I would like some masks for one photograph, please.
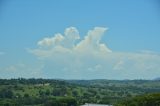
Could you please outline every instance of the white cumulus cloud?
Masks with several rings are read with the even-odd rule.
[[[100,27],[96,27],[92,30],[88,31],[88,33],[85,37],[84,40],[83,40],[78,44],[77,45],[75,48],[77,51],[82,52],[87,52],[85,51],[90,52],[111,52],[111,50],[104,44],[100,43],[102,37],[104,33],[107,29],[107,28]]]
[[[96,27],[91,30],[87,31],[89,32],[83,37],[85,38],[80,38],[79,31],[74,27],[70,27],[65,29],[64,34],[62,34],[58,33],[51,37],[47,37],[39,41],[38,40],[37,46],[39,46],[35,49],[29,49],[29,53],[30,52],[35,55],[41,60],[38,61],[43,61],[44,65],[43,69],[42,69],[44,74],[48,77],[53,78],[66,78],[71,79],[69,78],[77,79],[75,78],[86,79],[102,78],[111,79],[123,79],[130,78],[128,79],[143,78],[150,78],[159,77],[160,75],[160,70],[159,66],[160,60],[160,56],[158,53],[145,51],[146,52],[134,52],[136,53],[128,52],[116,52],[109,49],[107,45],[101,41],[101,40],[103,36],[107,30],[107,28],[101,27]]]
[[[39,41],[38,41],[37,45],[38,43],[39,48],[31,50],[28,50],[31,52],[41,58],[47,57],[51,57],[56,55],[57,54],[65,54],[69,53],[76,54],[81,52],[83,54],[87,54],[91,53],[96,55],[99,54],[99,55],[102,54],[110,53],[111,51],[105,44],[101,43],[100,42],[102,37],[104,33],[107,29],[107,28],[100,27],[96,27],[92,30],[89,30],[87,34],[83,40],[82,40],[78,43],[76,43],[76,40],[80,39],[80,36],[78,30],[74,27],[68,27],[70,28],[66,28],[64,32],[64,35],[60,34],[61,33],[56,34],[52,37],[47,37]]]
[[[61,45],[61,43],[64,39],[64,37],[60,34],[59,33],[57,34],[53,37],[47,38],[45,38],[37,43],[39,46],[49,47],[52,46]]]
[[[75,41],[80,38],[78,30],[74,27],[69,27],[68,29],[67,27],[64,33],[64,35],[63,35],[59,33],[56,34],[52,37],[47,37],[39,41],[38,42],[37,44],[41,47],[49,47],[53,48],[59,46],[61,46],[65,48],[73,48],[75,45]]]

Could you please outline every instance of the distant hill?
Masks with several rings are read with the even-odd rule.
[[[158,78],[152,79],[155,80],[160,81],[160,77],[156,77]]]

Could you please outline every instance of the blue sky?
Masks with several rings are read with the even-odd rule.
[[[70,79],[95,79],[99,78],[110,79],[151,79],[160,76],[160,69],[158,65],[160,61],[160,50],[159,46],[160,32],[160,12],[159,14],[160,6],[158,0],[136,0],[132,1],[126,0],[69,0],[33,0],[1,0],[0,3],[0,73],[0,78],[29,77],[59,78]],[[90,29],[91,34],[87,34]],[[58,33],[62,33],[56,37]],[[64,34],[65,31],[68,34]],[[54,43],[58,41],[59,43]]]

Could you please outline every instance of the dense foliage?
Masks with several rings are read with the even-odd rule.
[[[114,80],[64,80],[42,79],[26,79],[21,78],[17,79],[0,79],[0,106],[53,106],[75,106],[80,105],[86,103],[95,103],[106,104],[110,104],[121,103],[118,101],[124,100],[127,98],[132,98],[138,95],[142,95],[147,93],[151,93],[160,92],[160,81],[158,80],[120,80],[122,81]],[[129,105],[125,105],[123,106],[127,106]],[[126,100],[124,103],[127,102]],[[132,105],[135,106],[137,105]]]
[[[160,106],[160,93],[156,93],[152,94],[147,94],[139,96],[134,97],[130,99],[124,100],[123,100],[115,105],[118,106]]]

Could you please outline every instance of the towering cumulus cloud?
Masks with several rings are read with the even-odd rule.
[[[83,52],[87,52],[85,51],[89,52],[87,51],[94,52],[107,52],[105,53],[110,52],[112,51],[107,47],[106,46],[105,44],[101,44],[100,41],[102,37],[102,36],[107,29],[108,28],[99,27],[95,27],[94,29],[89,31],[87,35],[85,36],[84,40],[83,40],[79,43],[77,45],[75,49],[78,51]]]
[[[44,76],[47,77],[54,78],[83,79],[105,78],[106,79],[123,79],[127,78],[131,79],[140,78],[153,78],[157,76],[158,77],[160,72],[160,68],[159,66],[160,60],[160,56],[158,53],[152,52],[138,52],[134,53],[128,52],[115,52],[108,48],[106,44],[101,41],[102,37],[105,33],[107,30],[107,28],[101,27],[96,27],[93,29],[88,31],[88,33],[83,37],[85,38],[80,38],[79,31],[74,27],[70,27],[65,29],[64,34],[58,33],[51,37],[47,37],[37,42],[37,49],[30,49],[29,52],[30,52],[38,57],[39,61],[42,61],[43,65],[43,67],[42,71]]]
[[[34,54],[40,57],[40,58],[53,56],[58,53],[60,54],[63,53],[69,53],[69,52],[74,54],[79,53],[87,54],[90,53],[94,53],[101,54],[101,53],[105,54],[111,52],[111,50],[104,44],[99,42],[101,41],[102,36],[107,29],[107,28],[100,27],[96,27],[92,30],[88,31],[88,32],[84,39],[82,40],[78,43],[76,43],[76,40],[80,39],[79,33],[77,29],[74,27],[70,27],[65,29],[64,35],[63,35],[59,33],[56,34],[52,37],[48,37],[41,40],[37,43],[39,47],[40,48],[30,51]]]

